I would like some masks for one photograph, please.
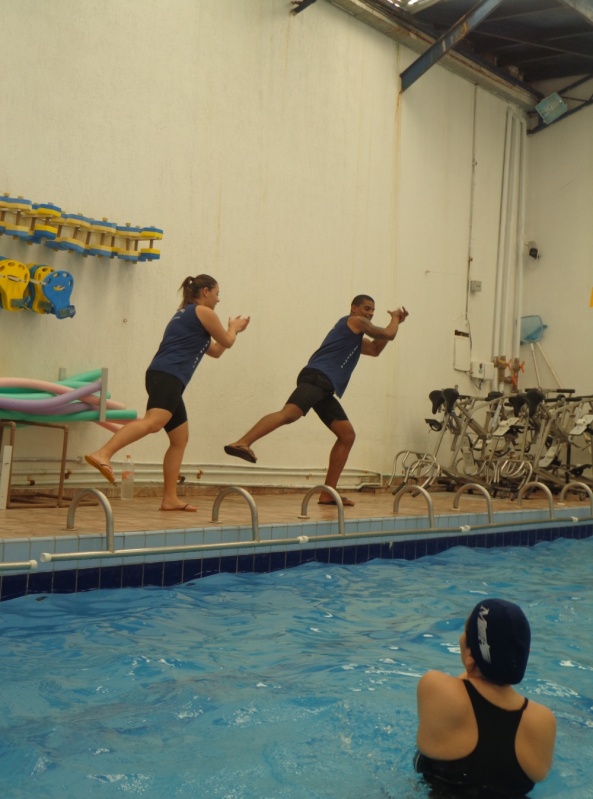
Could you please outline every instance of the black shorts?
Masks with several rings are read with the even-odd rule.
[[[145,378],[145,384],[148,395],[147,410],[154,408],[162,409],[171,413],[172,417],[164,428],[166,432],[170,432],[188,421],[186,409],[182,397],[183,392],[185,387],[181,380],[167,373],[156,370],[147,370]]]
[[[299,374],[297,378],[297,387],[288,398],[287,403],[293,404],[300,408],[305,416],[311,408],[312,408],[326,426],[330,427],[334,421],[347,421],[348,417],[340,403],[334,395],[334,388],[329,379],[320,371],[306,366]]]

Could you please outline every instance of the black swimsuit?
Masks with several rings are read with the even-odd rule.
[[[468,680],[463,680],[472,705],[478,728],[478,742],[474,750],[467,756],[453,760],[439,760],[428,757],[418,752],[414,762],[415,769],[427,777],[433,777],[456,786],[483,786],[503,793],[508,796],[523,796],[534,788],[534,783],[525,773],[519,764],[515,752],[515,737],[524,711],[528,703],[527,698],[521,708],[514,711],[505,710],[486,700]]]

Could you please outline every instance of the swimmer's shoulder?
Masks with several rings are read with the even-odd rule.
[[[522,717],[521,723],[517,732],[516,743],[516,749],[520,764],[531,779],[535,782],[539,782],[545,778],[551,769],[556,735],[556,720],[552,710],[530,699]]]
[[[444,708],[450,713],[453,708],[458,707],[461,712],[466,712],[468,705],[467,693],[462,679],[436,670],[430,670],[423,675],[418,682],[417,691],[418,705],[430,706],[433,712]]]

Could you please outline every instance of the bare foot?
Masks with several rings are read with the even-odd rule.
[[[327,505],[334,506],[338,503],[332,498],[328,500],[322,499],[321,497],[326,496],[331,496],[329,495],[321,495],[320,499],[319,498],[318,504],[323,505]],[[343,506],[353,506],[356,504],[351,500],[345,496],[341,496]]]

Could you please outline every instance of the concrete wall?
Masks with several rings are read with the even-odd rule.
[[[28,263],[46,263],[74,274],[74,319],[0,311],[0,373],[53,380],[62,366],[70,373],[108,366],[113,397],[142,412],[145,401],[143,374],[178,303],[177,289],[186,275],[209,272],[221,282],[220,316],[251,314],[251,327],[219,362],[206,358],[186,392],[192,437],[186,454],[188,480],[199,466],[231,464],[221,449],[265,413],[283,405],[303,364],[357,292],[371,293],[377,304],[376,323],[388,323],[387,309],[405,304],[411,317],[379,359],[362,359],[343,401],[358,434],[349,467],[389,473],[397,449],[427,446],[428,391],[456,384],[467,394],[493,388],[454,368],[457,329],[471,332],[471,359],[490,360],[495,353],[493,332],[500,323],[509,342],[517,313],[504,315],[496,298],[502,229],[510,228],[506,258],[514,275],[521,167],[517,135],[522,116],[508,104],[438,66],[400,97],[398,75],[417,56],[328,3],[321,2],[295,18],[280,0],[53,0],[52,4],[23,0],[0,6],[6,69],[0,88],[0,137],[5,145],[0,190],[96,217],[164,228],[160,262],[136,265],[60,253],[1,237],[1,254]],[[567,258],[566,242],[576,230],[591,263],[591,234],[580,229],[591,210],[591,192],[573,148],[562,156],[566,191],[581,193],[580,225],[566,203],[561,224],[555,224],[555,172],[546,176],[545,192],[534,189],[551,152],[563,151],[560,126],[531,142],[529,235],[541,239],[543,270],[557,260],[577,270],[573,245]],[[260,465],[290,469],[324,469],[332,437],[312,414],[296,426],[280,430],[257,446]],[[550,348],[557,359],[562,346],[545,283],[528,275],[529,307],[550,317]],[[94,424],[72,426],[70,457],[77,458],[96,447],[106,434]],[[137,464],[159,463],[165,446],[164,433],[133,446]],[[27,454],[44,456],[51,446],[49,433],[21,433]],[[591,137],[577,117],[570,124],[577,142],[587,147],[591,176]],[[505,173],[511,153],[516,170],[508,177],[512,223],[505,223]],[[583,300],[587,279],[582,275],[580,289],[570,290],[570,301]],[[469,278],[482,281],[482,292],[469,295]],[[571,318],[570,341],[577,340],[578,319]],[[576,359],[564,376],[575,381]]]

